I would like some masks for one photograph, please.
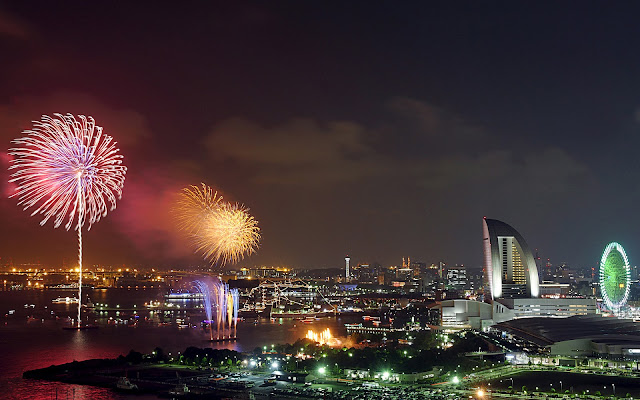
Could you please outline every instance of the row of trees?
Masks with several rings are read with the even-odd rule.
[[[293,355],[280,367],[287,370],[312,372],[323,366],[329,371],[338,373],[346,369],[368,369],[374,371],[414,372],[430,370],[437,366],[451,371],[462,372],[470,370],[478,363],[464,356],[465,353],[489,348],[484,338],[468,332],[464,337],[453,336],[447,340],[451,347],[443,348],[442,338],[432,331],[412,333],[412,346],[401,346],[396,343],[389,343],[385,346],[348,347],[336,348],[325,345],[321,346],[308,339],[301,339],[291,344],[276,344],[256,348],[249,356],[262,357],[270,353],[277,355]],[[156,348],[151,354],[147,355],[132,351],[124,358],[127,362],[136,363],[147,361],[206,367],[228,367],[239,366],[246,357],[234,350],[189,347],[183,353],[168,355],[160,348]],[[299,352],[312,357],[303,359],[295,357]],[[357,335],[350,340],[355,341],[362,338]]]
[[[349,369],[391,370],[404,373],[429,370],[436,366],[443,367],[447,370],[465,371],[477,366],[477,362],[464,357],[464,353],[475,351],[479,349],[488,350],[488,345],[484,339],[476,335],[467,333],[464,338],[454,336],[449,341],[453,345],[445,349],[438,346],[442,344],[436,333],[429,331],[413,333],[412,346],[400,346],[391,342],[388,346],[368,346],[363,348],[347,347],[337,348],[326,345],[320,346],[307,339],[301,339],[292,344],[276,345],[256,348],[253,352],[254,356],[260,356],[265,353],[286,354],[294,355],[301,353],[313,357],[303,360],[292,358],[286,364],[286,369],[310,372],[322,366],[334,371]],[[364,335],[352,335],[352,342],[358,341]]]

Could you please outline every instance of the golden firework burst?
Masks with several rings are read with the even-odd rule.
[[[189,237],[196,251],[213,264],[223,265],[230,262],[236,262],[255,252],[259,246],[260,236],[260,229],[256,220],[249,213],[249,209],[242,205],[224,202],[221,195],[202,182],[201,186],[190,186],[182,190],[179,195],[174,208],[174,213],[179,229]]]
[[[257,250],[260,239],[260,229],[257,221],[249,214],[248,209],[241,205],[225,203],[221,203],[219,208],[208,213],[207,217],[202,222],[202,226],[199,234],[194,237],[197,251],[214,264],[219,262],[223,264],[230,262],[236,262],[253,253]]]

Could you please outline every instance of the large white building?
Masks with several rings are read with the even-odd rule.
[[[484,217],[483,222],[484,275],[487,279],[492,299],[507,297],[528,297],[537,298],[539,294],[539,279],[535,260],[525,240],[514,228],[503,222]]]
[[[595,298],[516,298],[512,299],[501,299],[494,301],[493,310],[493,319],[497,323],[514,319],[534,317],[557,317],[561,318],[574,316],[589,315],[595,315],[597,312],[597,304]]]
[[[494,300],[493,304],[463,299],[445,300],[436,305],[435,308],[440,310],[440,321],[439,328],[446,329],[473,329],[480,330],[496,324],[516,319],[537,317],[558,318],[564,318],[576,316],[587,316],[597,314],[596,298],[587,299],[583,298],[515,298]]]
[[[441,322],[439,327],[443,329],[470,329],[481,330],[489,326],[493,325],[492,305],[487,303],[462,299],[455,299],[453,300],[445,300],[441,302],[435,307],[440,310]]]
[[[598,314],[596,298],[567,298],[569,285],[555,284],[540,285],[535,260],[524,238],[514,229],[503,222],[485,218],[483,222],[484,274],[491,293],[491,302],[487,303],[461,299],[443,301],[434,307],[440,310],[440,329],[482,329],[502,322],[526,318],[545,317],[550,318],[585,317]],[[541,288],[548,297],[541,298]]]

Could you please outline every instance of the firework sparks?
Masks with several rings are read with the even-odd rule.
[[[204,220],[200,234],[194,238],[197,251],[213,263],[221,262],[223,264],[230,262],[236,262],[253,253],[257,250],[260,237],[258,223],[243,206],[236,204],[225,204],[211,213]]]
[[[318,343],[321,345],[327,344],[333,337],[331,333],[329,328],[326,328],[326,329],[320,332],[319,334],[314,332],[313,330],[308,330],[306,337],[306,338]]]
[[[258,223],[249,213],[249,209],[241,205],[223,202],[222,197],[206,185],[202,183],[202,187],[191,186],[182,190],[174,210],[180,229],[189,236],[197,252],[201,254],[213,264],[219,263],[223,265],[229,262],[236,262],[253,253],[257,250],[260,239]]]
[[[122,165],[122,158],[111,136],[104,134],[102,127],[96,126],[92,117],[79,116],[79,122],[72,114],[63,115],[55,113],[55,118],[43,115],[41,121],[34,121],[33,129],[23,132],[27,135],[11,141],[17,146],[8,151],[14,158],[9,169],[13,171],[9,182],[17,184],[17,190],[9,197],[18,197],[18,204],[25,210],[33,208],[32,216],[38,214],[44,215],[41,225],[53,218],[56,229],[67,219],[65,229],[69,230],[75,220],[76,224],[74,229],[80,229],[88,220],[88,228],[116,207],[116,199],[121,198],[126,172],[126,167]]]
[[[183,189],[180,193],[175,204],[173,211],[180,229],[190,235],[197,235],[203,225],[202,221],[206,219],[211,213],[215,211],[221,206],[223,197],[217,194],[214,190],[201,182],[201,187],[193,185]]]
[[[116,207],[116,200],[121,198],[127,168],[122,165],[122,157],[111,136],[104,134],[102,127],[96,126],[92,117],[54,114],[54,117],[43,115],[40,121],[33,121],[33,129],[24,131],[25,136],[13,140],[14,147],[8,150],[13,159],[8,170],[12,171],[9,182],[17,185],[16,191],[10,197],[18,198],[18,203],[24,210],[33,209],[31,215],[42,214],[41,226],[52,218],[55,229],[60,226],[67,220],[64,229],[69,230],[73,225],[78,234],[79,292],[78,325],[80,327],[80,313],[82,282],[82,229],[88,221],[88,229]]]

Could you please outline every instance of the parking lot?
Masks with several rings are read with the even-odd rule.
[[[320,398],[332,400],[349,399],[361,400],[370,399],[405,399],[412,400],[425,399],[442,400],[459,398],[459,394],[446,388],[437,388],[421,385],[396,384],[383,386],[373,383],[335,382],[294,383],[274,379],[274,375],[267,373],[246,373],[227,374],[205,374],[190,378],[190,384],[204,388],[239,391],[250,391],[255,397],[286,398],[296,399],[311,398]]]

